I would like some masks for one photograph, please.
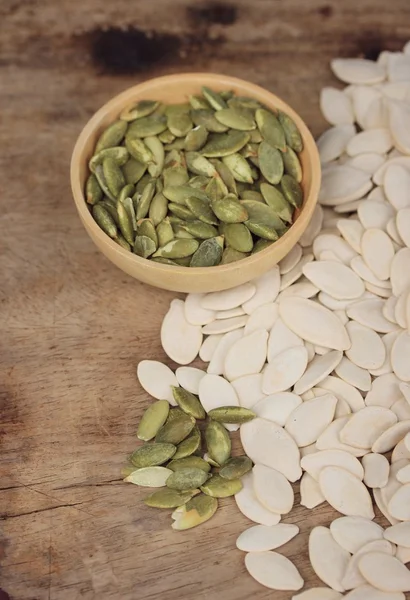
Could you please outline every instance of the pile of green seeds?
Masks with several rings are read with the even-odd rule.
[[[206,267],[233,262],[266,248],[284,234],[292,223],[294,210],[303,204],[303,192],[301,186],[302,170],[298,155],[303,150],[303,142],[299,131],[291,118],[281,111],[273,112],[254,99],[236,96],[230,91],[217,93],[203,86],[201,96],[190,96],[187,104],[166,105],[153,100],[143,100],[123,110],[118,120],[105,129],[99,138],[89,165],[91,173],[86,182],[85,195],[94,219],[104,232],[126,250],[159,263],[197,267]]]
[[[241,477],[252,469],[253,463],[247,456],[231,457],[231,441],[228,432],[223,424],[241,424],[251,420],[256,416],[251,410],[236,406],[219,407],[209,411],[203,434],[197,424],[197,420],[204,420],[207,416],[197,396],[180,387],[172,387],[173,396],[178,406],[171,408],[167,400],[158,400],[147,409],[142,418],[137,431],[138,438],[146,443],[133,452],[129,459],[131,465],[122,470],[126,481],[142,486],[161,488],[144,498],[145,504],[151,507],[166,509],[176,509],[172,516],[174,520],[172,527],[177,530],[185,530],[199,525],[212,517],[218,506],[217,498],[223,498],[235,495],[242,489]],[[206,453],[203,453],[202,442],[204,436]]]

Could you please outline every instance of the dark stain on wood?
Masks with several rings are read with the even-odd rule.
[[[226,26],[234,24],[237,20],[238,16],[238,9],[234,5],[221,2],[211,2],[198,6],[191,6],[187,8],[187,14],[189,22],[194,26],[200,26],[217,24]]]
[[[9,594],[3,590],[1,588],[0,590],[0,600],[11,600]]]
[[[327,4],[322,6],[318,9],[318,13],[323,17],[325,18],[329,18],[332,17],[333,13],[333,9],[332,6]]]

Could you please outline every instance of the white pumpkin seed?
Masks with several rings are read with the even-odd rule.
[[[268,527],[261,525],[252,526],[241,533],[236,542],[236,547],[240,550],[247,552],[259,552],[273,550],[282,546],[295,537],[299,532],[299,527],[291,524],[281,524]]]
[[[245,566],[252,577],[261,584],[271,589],[280,590],[298,590],[303,587],[304,582],[298,571],[291,561],[280,554],[273,552],[257,552],[247,554],[245,558]]]
[[[345,151],[347,146],[351,139],[355,136],[356,132],[354,125],[350,124],[341,124],[327,130],[318,138],[317,143],[320,157],[322,164],[330,163],[332,161],[339,158]]]
[[[397,229],[400,236],[406,246],[410,248],[410,208],[405,208],[397,211],[396,221]]]
[[[335,59],[331,61],[331,68],[334,74],[341,80],[347,83],[356,84],[373,84],[383,82],[386,76],[385,68],[381,65],[375,62],[368,60],[359,58],[351,59],[347,58],[345,59]]]
[[[202,327],[202,333],[208,335],[227,333],[235,330],[243,328],[246,324],[248,319],[248,315],[243,315],[235,317],[215,320],[206,325]]]
[[[259,307],[267,303],[272,302],[275,300],[279,292],[280,282],[279,266],[275,266],[275,267],[263,275],[253,281],[256,288],[255,292],[251,299],[242,303],[242,307],[245,312],[250,315]]]
[[[307,364],[307,349],[303,346],[297,346],[284,351],[273,359],[264,369],[262,383],[262,389],[265,394],[271,394],[284,391],[290,388],[298,381],[305,371]]]
[[[362,129],[365,129],[364,124],[366,116],[373,102],[381,97],[381,92],[375,86],[361,85],[353,85],[349,94],[352,100],[355,118],[355,119]]]
[[[407,290],[401,294],[396,300],[395,311],[395,319],[397,324],[403,329],[407,329],[407,307],[408,297],[410,296],[410,292]]]
[[[374,152],[378,154],[384,154],[390,150],[393,145],[393,140],[391,135],[389,129],[385,128],[379,129],[372,129],[358,133],[347,143],[346,151],[349,156],[354,156],[368,152]]]
[[[410,548],[410,522],[403,522],[387,528],[384,532],[384,538],[395,544],[408,548]]]
[[[188,323],[185,317],[184,306],[184,301],[177,299],[171,301],[169,311],[165,316],[161,328],[161,344],[166,354],[173,360],[179,364],[186,365],[193,361],[197,356],[202,343],[202,338],[201,327]]]
[[[343,596],[338,592],[329,588],[319,587],[315,587],[294,596],[293,595],[291,600],[340,600]]]
[[[255,374],[260,372],[266,360],[268,336],[268,332],[262,328],[248,335],[245,335],[231,346],[226,356],[224,366],[224,372],[226,376],[230,381],[248,375]]]
[[[265,526],[273,526],[279,523],[281,515],[273,513],[265,508],[259,501],[256,496],[253,487],[253,473],[251,472],[245,475],[242,479],[243,488],[235,496],[235,500],[240,512],[250,520]]]
[[[365,455],[368,451],[368,449],[360,449],[341,442],[339,436],[340,432],[352,416],[348,415],[346,416],[339,417],[332,422],[326,429],[318,439],[316,443],[318,450],[339,449],[348,452],[354,456],[359,457]]]
[[[344,597],[347,600],[406,600],[403,594],[399,592],[384,592],[373,587],[365,584],[350,592]]]
[[[202,307],[209,310],[219,311],[232,309],[241,305],[252,298],[256,291],[256,286],[252,283],[246,283],[236,287],[218,292],[213,292],[205,295],[201,302]]]
[[[239,406],[239,401],[235,390],[229,382],[221,376],[212,374],[205,374],[205,376],[200,380],[198,393],[200,402],[207,413],[211,410],[224,406]]]
[[[198,396],[199,390],[199,384],[201,380],[206,374],[206,372],[196,368],[190,367],[179,367],[175,372],[176,377],[179,384],[182,387],[186,390]]]
[[[277,300],[278,303],[291,296],[297,296],[307,298],[311,298],[317,294],[319,290],[305,278],[303,276],[298,282],[293,284],[281,292],[280,293]]]
[[[405,291],[410,288],[410,271],[407,267],[410,261],[410,248],[403,248],[396,253],[392,261],[391,266],[390,277],[393,294],[397,297]]]
[[[340,433],[340,439],[343,443],[360,448],[371,448],[374,443],[382,433],[397,422],[397,417],[392,411],[386,408],[378,406],[366,406],[365,408],[353,414]]]
[[[370,174],[355,168],[344,165],[331,166],[323,172],[321,189],[319,193],[319,202],[325,206],[336,206],[362,198],[372,188],[372,184],[370,180]]]
[[[317,481],[313,479],[309,473],[305,472],[301,478],[300,487],[300,502],[301,506],[305,506],[306,508],[311,509],[316,507],[326,501],[320,489],[319,485]]]
[[[323,115],[328,122],[334,125],[349,124],[353,123],[354,117],[351,101],[349,97],[340,90],[332,87],[326,87],[321,89],[320,98],[320,107]]]
[[[363,468],[358,459],[347,452],[340,450],[323,450],[307,455],[301,459],[301,467],[312,476],[312,478],[318,481],[321,470],[327,466],[337,466],[350,472],[361,480],[363,480],[364,474]]]
[[[258,374],[248,375],[237,379],[231,382],[231,384],[235,390],[239,399],[240,406],[251,409],[253,410],[254,406],[259,401],[265,397],[265,395],[262,390],[262,374]]]
[[[308,263],[312,261],[314,257],[312,253],[307,253],[306,255],[302,256],[301,260],[296,264],[296,266],[281,277],[280,288],[281,292],[285,290],[294,283],[302,276],[303,272],[303,266]]]
[[[402,546],[398,546],[396,550],[396,558],[402,562],[404,564],[406,564],[410,562],[410,548],[409,548]]]
[[[386,233],[382,230],[372,228],[374,229],[367,229],[362,236],[361,244],[363,259],[367,265],[379,279],[384,280],[389,279],[391,264],[395,253],[392,241]]]
[[[378,377],[373,381],[371,389],[366,396],[365,402],[367,406],[375,405],[379,406],[383,406],[387,408],[391,408],[395,402],[402,398],[402,394],[399,385],[400,382],[394,374],[389,373]]]
[[[342,580],[342,583],[347,590],[361,586],[366,584],[366,581],[359,571],[358,565],[362,557],[366,554],[372,552],[380,552],[384,554],[393,556],[394,552],[393,546],[390,542],[386,544],[386,539],[378,539],[369,542],[362,546],[350,559],[344,576]]]
[[[339,399],[345,400],[353,412],[356,412],[362,409],[365,405],[360,392],[351,385],[342,380],[337,377],[330,376],[321,382],[321,388],[333,394]]]
[[[399,421],[403,421],[410,420],[410,406],[404,398],[402,398],[394,403],[391,408],[391,409],[396,415]]]
[[[389,463],[386,457],[381,454],[372,452],[363,457],[362,462],[364,469],[364,480],[367,486],[371,488],[381,488],[387,485],[389,474]]]
[[[280,274],[285,274],[292,270],[300,260],[302,256],[302,247],[297,243],[290,251],[278,264],[280,270]]]
[[[364,280],[365,284],[369,283],[379,287],[384,287],[390,290],[391,286],[389,281],[384,281],[380,280],[366,264],[361,256],[357,256],[351,260],[351,267],[355,273],[361,277]]]
[[[337,400],[333,395],[329,394],[314,398],[304,402],[293,410],[287,419],[285,427],[296,443],[300,447],[306,446],[316,442],[318,438],[332,421],[336,406]]]
[[[205,295],[206,294],[188,294],[185,300],[184,309],[185,313],[185,317],[188,322],[193,325],[205,325],[215,320],[216,316],[215,311],[205,309],[201,306],[201,302]]]
[[[398,471],[396,476],[398,481],[403,484],[410,483],[410,465],[406,465],[406,466],[402,468]]]
[[[299,243],[303,248],[311,246],[315,238],[319,233],[321,229],[323,222],[323,209],[321,205],[317,204],[314,210],[311,218],[306,229],[299,240]]]
[[[410,591],[410,572],[399,560],[394,557],[378,552],[372,552],[362,556],[358,564],[360,572],[367,581],[376,588],[383,591],[390,592]]]
[[[392,136],[394,140],[395,147],[404,154],[410,154],[410,136],[406,127],[403,127],[403,123],[409,123],[410,111],[406,103],[399,100],[395,100],[391,99],[388,103],[389,117],[389,125]]]
[[[350,245],[354,252],[361,253],[361,238],[364,232],[364,228],[360,222],[355,220],[347,219],[339,219],[337,223],[337,227],[343,237],[349,245]]]
[[[231,346],[233,344],[242,337],[244,331],[243,327],[232,331],[225,334],[220,338],[218,343],[216,347],[213,351],[207,370],[208,373],[218,375],[224,374],[223,373],[225,358],[227,352]]]
[[[339,545],[350,553],[355,554],[364,546],[375,540],[383,540],[383,528],[373,521],[360,517],[354,517],[346,516],[335,519],[330,526],[330,530],[334,538]]]
[[[276,319],[269,336],[267,352],[267,361],[270,363],[279,355],[286,350],[298,346],[303,347],[303,340],[292,331],[285,325],[280,317]]]
[[[292,509],[294,500],[294,496],[292,487],[287,479],[283,474],[276,470],[261,464],[256,464],[253,469],[253,485],[256,496],[263,506],[272,512],[280,514],[288,514]]]
[[[399,379],[405,382],[410,381],[410,363],[409,359],[410,353],[410,334],[406,332],[401,332],[393,344],[391,352],[391,363],[394,372]]]
[[[256,464],[261,464],[281,472],[289,481],[293,482],[299,479],[302,473],[300,465],[300,455],[298,447],[287,431],[275,423],[260,418],[256,418],[251,421],[242,425],[240,429],[241,442],[245,452],[252,461]]]
[[[143,360],[138,364],[137,373],[138,379],[142,387],[154,398],[159,400],[166,399],[171,405],[176,406],[176,403],[173,397],[172,386],[178,386],[177,378],[168,366],[157,361],[147,360]]]
[[[252,406],[252,410],[261,418],[272,421],[281,426],[284,427],[290,415],[295,408],[302,404],[302,399],[294,393],[288,392],[283,392],[264,397]]]
[[[365,229],[376,228],[386,231],[387,229],[387,225],[390,220],[395,214],[393,207],[388,202],[384,202],[373,200],[368,200],[360,205],[357,212],[359,218],[362,225]]]
[[[270,331],[278,318],[279,314],[279,309],[277,304],[273,303],[269,303],[261,306],[254,310],[251,315],[250,315],[245,327],[244,334],[246,336],[251,333],[259,329],[265,329],[266,331]]]
[[[362,391],[369,391],[371,387],[371,377],[368,371],[359,367],[349,360],[347,357],[343,356],[340,362],[335,368],[335,372],[340,379]]]
[[[362,368],[370,370],[380,368],[383,364],[386,357],[386,350],[381,339],[377,333],[355,321],[351,321],[345,326],[351,341],[351,347],[346,351],[346,355],[353,363]]]
[[[390,427],[381,434],[373,444],[372,449],[373,452],[385,453],[393,449],[397,444],[410,430],[410,420],[406,420],[395,424]]]
[[[409,189],[410,181],[410,173],[408,169],[401,164],[393,163],[385,163],[385,168],[383,181],[385,193],[389,201],[396,210],[400,210],[410,207],[410,193]],[[410,157],[406,157],[409,164],[408,165],[410,168]],[[374,176],[376,178],[377,171]]]
[[[350,516],[360,516],[372,520],[375,516],[373,511],[372,500],[366,487],[361,480],[345,469],[335,466],[327,466],[319,473],[319,486],[328,503],[334,508],[343,514]]]
[[[313,262],[306,264],[303,268],[303,273],[314,285],[334,298],[341,300],[357,299],[366,291],[363,283],[359,276],[354,273],[351,269],[344,264],[330,261],[321,260],[320,262]]]
[[[346,310],[348,317],[377,332],[382,333],[388,333],[397,329],[397,325],[393,324],[385,318],[382,311],[385,303],[383,299],[376,298],[370,299],[360,300],[350,306]]]
[[[340,362],[343,356],[343,352],[334,350],[336,351],[331,351],[322,356],[317,356],[311,361],[302,377],[296,383],[294,387],[294,392],[300,395],[315,386],[328,376],[337,366]]]
[[[312,568],[320,579],[336,591],[344,592],[345,589],[341,582],[350,557],[350,554],[335,541],[329,529],[325,527],[319,526],[313,528],[310,533],[309,540],[309,556]]]
[[[364,153],[355,155],[355,156],[349,159],[344,163],[348,166],[362,170],[372,175],[380,166],[384,164],[386,157],[384,154],[371,152],[366,152]]]

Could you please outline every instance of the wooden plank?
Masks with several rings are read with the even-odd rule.
[[[127,0],[53,1],[3,0],[0,7],[0,116],[1,169],[0,306],[1,343],[0,396],[2,420],[1,509],[2,587],[14,600],[71,600],[80,599],[201,600],[289,599],[289,593],[273,593],[256,584],[244,571],[243,556],[234,546],[237,535],[249,524],[230,499],[221,502],[221,508],[209,524],[181,534],[171,531],[169,513],[146,508],[140,501],[145,493],[122,482],[118,471],[135,444],[135,427],[150,398],[136,383],[135,365],[143,358],[166,359],[159,343],[159,327],[173,294],[146,287],[126,276],[104,259],[87,237],[76,214],[69,187],[68,166],[76,136],[91,114],[114,94],[142,80],[161,74],[195,70],[223,72],[254,81],[283,97],[305,118],[315,135],[326,127],[318,108],[318,94],[323,85],[337,85],[327,65],[332,57],[364,55],[374,59],[382,49],[397,50],[410,38],[410,6],[407,0],[315,1],[198,2],[158,0],[134,3]],[[318,523],[328,525],[335,513],[327,506],[309,512],[296,507],[291,519],[300,525],[302,533],[283,550],[294,561],[308,584],[319,583],[309,567],[306,546],[309,529]]]

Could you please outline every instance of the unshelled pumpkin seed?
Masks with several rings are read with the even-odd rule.
[[[234,457],[228,460],[226,464],[220,469],[219,474],[223,479],[231,480],[235,479],[239,479],[248,472],[252,469],[253,464],[250,458],[246,456],[240,456],[238,457]],[[167,468],[170,468],[169,463]]]
[[[94,218],[103,231],[111,238],[115,238],[117,234],[117,227],[115,222],[113,218],[106,208],[98,204],[94,205],[92,210]]]
[[[194,497],[185,504],[181,509],[173,513],[175,520],[171,527],[175,530],[186,530],[197,526],[209,520],[216,512],[218,505],[216,498],[213,498],[204,494],[199,495]]]
[[[203,470],[205,473],[209,473],[211,467],[209,463],[202,458],[198,456],[188,456],[183,458],[178,459],[174,459],[168,463],[167,468],[173,471],[177,471],[181,469],[188,468],[194,468]]]
[[[221,262],[223,249],[223,236],[216,236],[203,241],[193,255],[189,265],[192,267],[205,267],[216,266]]]
[[[190,415],[196,419],[204,419],[206,415],[205,411],[201,404],[199,400],[195,395],[181,387],[172,386],[172,391],[174,399],[180,408],[186,413]]]
[[[178,444],[176,452],[172,458],[176,460],[190,456],[196,452],[200,448],[201,444],[201,435],[200,431],[196,425],[191,432],[188,437]]]
[[[205,438],[209,455],[214,461],[220,465],[222,465],[229,459],[231,451],[231,441],[228,433],[224,426],[215,421],[211,421],[207,426],[205,432]]]
[[[189,501],[195,494],[191,491],[180,492],[169,488],[165,488],[154,492],[143,500],[146,505],[152,507],[165,509],[176,508],[183,505]]]
[[[208,477],[207,473],[202,468],[188,467],[187,467],[173,471],[166,481],[166,486],[179,491],[192,490],[198,488],[204,484]]]
[[[104,149],[119,145],[123,139],[127,130],[128,124],[121,120],[116,121],[106,128],[99,138],[96,144],[95,149],[95,155],[99,152]]]
[[[218,474],[214,474],[205,483],[200,486],[201,491],[207,495],[216,498],[223,498],[232,496],[238,493],[242,488],[242,483],[240,479],[234,479],[230,480],[222,477]]]
[[[130,458],[130,462],[136,467],[138,468],[161,465],[170,459],[176,453],[176,445],[169,443],[148,443],[134,451]]]
[[[101,200],[103,196],[102,190],[94,173],[91,173],[87,180],[86,185],[86,200],[88,204],[93,205],[97,204]]]
[[[170,405],[167,400],[158,400],[146,410],[141,420],[137,430],[137,437],[143,441],[148,441],[154,438],[167,419]]]
[[[182,411],[175,411],[173,408],[170,412],[167,420],[163,426],[161,427],[156,435],[155,440],[158,443],[165,443],[177,445],[189,435],[195,426],[195,419]]]
[[[245,423],[255,418],[256,414],[251,410],[243,407],[235,406],[223,406],[211,410],[208,412],[208,416],[215,421],[221,423],[240,424]]]

